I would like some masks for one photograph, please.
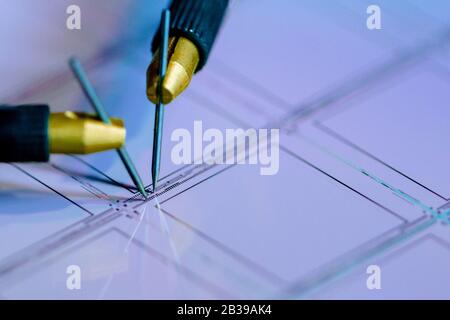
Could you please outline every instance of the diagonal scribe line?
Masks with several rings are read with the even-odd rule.
[[[198,236],[202,238],[218,249],[229,255],[241,263],[252,269],[261,276],[268,280],[275,285],[286,284],[288,281],[281,277],[276,274],[244,256],[230,248],[221,242],[201,231],[190,224],[164,209],[160,209],[163,213],[187,228]]]
[[[303,298],[306,296],[318,291],[331,283],[336,281],[344,277],[357,267],[370,260],[388,251],[397,245],[409,239],[432,226],[436,223],[437,217],[433,217],[428,220],[406,231],[384,241],[374,247],[367,250],[363,251],[354,258],[342,261],[333,268],[310,275],[303,280],[298,281],[283,291],[278,299],[282,298],[286,299],[287,298]]]
[[[190,164],[185,164],[187,165],[183,165],[182,167],[175,170],[160,178],[160,181],[162,181],[189,167],[192,165]],[[134,200],[140,195],[139,192],[140,191],[135,191],[133,196],[127,200]],[[153,184],[152,183],[146,186],[145,185],[145,189],[151,188]]]
[[[73,158],[87,166],[110,181],[115,185],[121,187],[134,194],[135,192],[132,190],[137,188],[134,187],[120,182],[114,179],[102,171],[86,161],[80,157],[72,154],[67,155]],[[136,191],[137,194],[140,191]]]
[[[131,236],[128,241],[126,246],[124,250],[124,252],[128,253],[128,250],[130,245],[133,241],[142,222],[146,215],[147,208],[148,206],[148,202],[144,207],[143,211],[140,216],[140,218]]]
[[[112,200],[109,195],[104,192],[98,188],[91,184],[83,181],[78,176],[67,171],[66,169],[62,168],[58,165],[52,163],[48,163],[50,167],[55,169],[66,175],[72,179],[78,182],[82,188],[97,198],[104,200],[110,201]]]
[[[203,182],[208,180],[226,171],[235,166],[236,166],[236,162],[235,164],[228,165],[224,168],[207,177],[200,181],[192,185],[186,189],[170,197],[162,202],[160,203],[162,204],[175,197],[187,191]],[[201,175],[205,172],[214,168],[218,166],[218,165],[219,164],[216,163],[209,165],[208,164],[207,168],[200,172],[195,174],[187,179],[186,179],[182,181],[177,185],[176,184],[167,188],[158,194],[163,194],[167,191],[168,191],[175,186],[177,186],[190,180],[194,178],[199,175]],[[245,160],[247,160],[252,152],[250,152],[246,155]],[[227,155],[228,150],[225,150],[222,155],[223,156]],[[252,151],[255,152],[257,151]]]
[[[446,224],[449,224],[450,220],[450,209],[442,212],[433,208],[433,207],[428,205],[397,188],[377,176],[372,174],[363,168],[347,159],[337,154],[330,149],[323,146],[311,139],[305,136],[301,136],[304,140],[313,146],[317,148],[326,154],[343,163],[353,169],[369,178],[378,184],[390,190],[394,194],[416,207],[427,213]]]
[[[340,184],[359,195],[365,199],[386,211],[402,221],[403,223],[407,223],[408,221],[404,217],[381,204],[372,199],[355,189],[336,178],[330,174],[319,168],[305,159],[288,149],[282,146],[280,146],[280,150],[281,149],[293,157],[320,172]]]
[[[38,182],[57,194],[76,206],[92,216],[94,216],[94,213],[85,208],[69,198],[63,194],[45,183],[29,173],[19,166],[13,163],[9,163],[9,164],[17,169],[34,180]]]
[[[428,191],[432,193],[443,200],[448,201],[448,199],[414,179],[405,174],[377,157],[373,155],[339,134],[327,126],[322,123],[317,121],[314,124],[317,128],[328,134],[336,139],[353,148],[372,159],[387,167],[397,173]]]
[[[234,164],[226,167],[207,177],[192,185],[187,188],[182,190],[174,195],[162,201],[160,204],[164,204],[164,203],[181,194],[189,190],[206,181],[226,171],[235,166]]]
[[[383,79],[390,77],[403,68],[405,68],[414,62],[423,59],[432,51],[440,47],[445,40],[450,36],[450,30],[446,30],[443,34],[439,34],[438,38],[414,47],[405,49],[398,51],[396,55],[382,63],[375,66],[368,71],[355,75],[350,79],[330,90],[326,93],[304,103],[297,108],[287,114],[282,118],[271,125],[278,127],[288,127],[294,124],[302,118],[307,116],[332,104],[342,100],[357,93],[364,88],[368,88],[379,82]]]

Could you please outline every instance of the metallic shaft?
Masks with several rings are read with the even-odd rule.
[[[91,104],[95,110],[98,116],[105,124],[109,124],[110,121],[103,106],[94,89],[90,83],[85,73],[79,60],[75,58],[71,58],[69,61],[70,66],[82,89],[86,95]],[[117,148],[117,151],[127,171],[135,185],[142,195],[147,199],[147,194],[143,183],[125,147]]]
[[[161,29],[162,33],[161,40],[162,38],[159,66],[159,73],[157,89],[158,97],[155,111],[153,144],[152,165],[151,169],[152,173],[153,186],[153,192],[155,192],[159,176],[161,155],[162,136],[163,132],[164,108],[162,99],[163,95],[163,82],[165,78],[167,66],[168,53],[170,18],[170,10],[165,10],[162,14],[162,27]]]

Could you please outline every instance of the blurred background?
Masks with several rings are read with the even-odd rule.
[[[50,164],[0,165],[0,295],[5,298],[104,299],[159,298],[301,298],[324,299],[449,298],[450,278],[445,271],[450,267],[450,234],[448,228],[450,157],[444,140],[450,133],[448,122],[450,115],[450,2],[445,0],[368,1],[364,0],[315,1],[311,0],[233,0],[206,68],[196,75],[189,89],[166,109],[161,175],[164,179],[160,200],[162,212],[139,202],[134,191],[104,183],[106,177],[130,186],[131,181],[114,151],[75,158],[53,155]],[[154,108],[145,96],[145,72],[151,58],[150,44],[168,1],[156,0],[37,0],[0,1],[1,72],[0,99],[1,104],[48,103],[53,111],[92,110],[70,72],[66,61],[74,55],[80,58],[109,114],[123,118],[127,128],[127,148],[146,185],[151,184],[150,169]],[[194,120],[202,120],[205,128],[281,128],[280,173],[271,177],[260,177],[258,168],[250,166],[178,166],[170,160],[170,134],[177,128],[193,129]],[[80,265],[84,274],[82,291],[66,290],[67,265]],[[381,266],[382,290],[369,290],[366,282],[368,265]],[[81,30],[66,29],[67,8],[74,3],[81,8]],[[381,8],[381,30],[367,29],[368,6],[375,4]]]

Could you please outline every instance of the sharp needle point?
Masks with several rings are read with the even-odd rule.
[[[69,59],[69,65],[87,98],[96,112],[101,121],[106,124],[110,124],[111,122],[102,104],[88,78],[80,62],[77,58],[73,57]],[[119,149],[116,149],[127,171],[135,185],[144,198],[145,199],[148,197],[141,179],[134,165],[125,148],[123,147]]]
[[[169,28],[170,26],[170,10],[164,10],[162,14],[162,26],[161,30],[162,34],[161,39],[162,39],[162,43],[160,47],[160,68],[159,72],[158,95],[159,100],[155,108],[154,131],[153,144],[152,167],[153,193],[155,192],[158,180],[160,168],[161,151],[163,127],[164,111],[164,105],[161,103],[162,99],[162,84],[166,73],[168,57]]]

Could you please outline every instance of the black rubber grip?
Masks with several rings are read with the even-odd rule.
[[[200,56],[200,61],[196,71],[199,71],[206,63],[215,40],[225,15],[229,0],[173,0],[170,6],[171,16],[171,25],[170,36],[182,36],[190,40],[196,45],[199,50]],[[160,44],[160,30],[155,35],[152,45],[152,51],[155,52]]]
[[[49,109],[48,105],[21,105],[19,106],[0,106],[0,162],[43,162],[48,161],[49,157],[48,129]]]

